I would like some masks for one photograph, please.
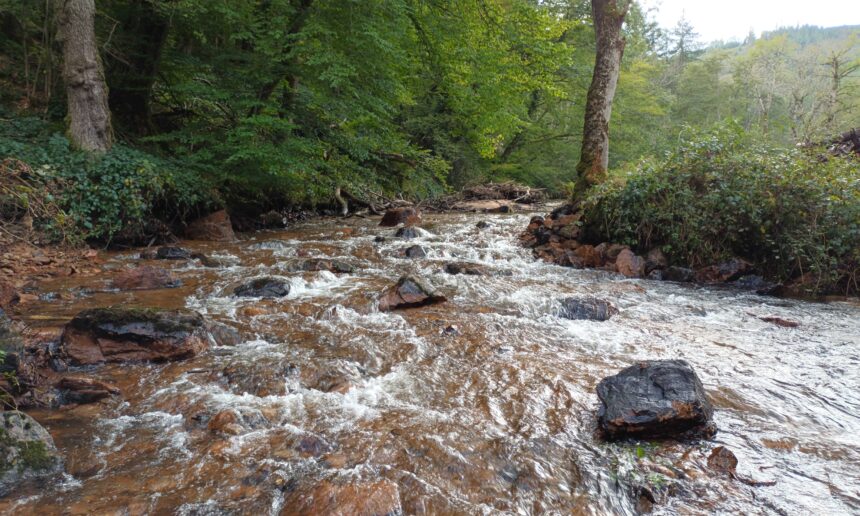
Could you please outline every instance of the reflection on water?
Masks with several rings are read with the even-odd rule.
[[[34,514],[110,512],[202,514],[279,513],[296,492],[309,492],[325,480],[372,482],[385,479],[397,485],[404,514],[447,514],[634,513],[642,509],[640,485],[655,495],[655,513],[844,514],[860,511],[860,306],[847,303],[820,304],[767,298],[726,290],[627,280],[601,272],[573,270],[536,262],[515,240],[528,221],[528,215],[493,216],[490,229],[477,229],[478,215],[431,215],[419,239],[374,242],[374,236],[394,234],[368,220],[332,220],[303,224],[288,231],[263,233],[236,244],[190,244],[195,249],[238,263],[222,270],[172,263],[185,285],[172,291],[108,292],[90,280],[95,295],[30,305],[35,324],[60,324],[84,307],[118,304],[191,308],[243,330],[247,338],[240,346],[218,348],[183,363],[104,366],[91,372],[122,387],[123,397],[104,404],[33,414],[50,430],[67,459],[69,475],[44,489],[28,488],[0,501],[2,511]],[[597,382],[635,360],[681,357],[694,365],[715,405],[719,433],[711,442],[604,444],[594,438]],[[448,296],[448,303],[409,311],[378,313],[374,296],[406,272],[422,276]],[[605,323],[555,318],[560,298],[590,295],[613,302],[621,312]],[[292,292],[280,300],[235,299],[228,292],[243,280],[265,274],[289,279]],[[716,445],[728,446],[739,457],[739,476],[773,484],[755,487],[707,470],[706,458]],[[343,259],[357,268],[355,274],[293,273],[289,265],[308,257]],[[450,261],[468,262],[513,275],[444,275],[442,265]],[[403,246],[423,245],[427,258],[411,260],[398,257]],[[68,280],[42,286],[45,291],[69,292],[84,285]],[[798,328],[783,328],[758,319],[773,315],[801,323]],[[219,429],[214,414],[228,410],[230,425]],[[130,262],[128,255],[116,255],[110,264],[119,268]]]

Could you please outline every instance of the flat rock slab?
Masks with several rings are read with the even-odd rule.
[[[199,313],[186,310],[133,309],[126,308],[101,308],[82,311],[65,326],[60,345],[62,353],[72,365],[84,365],[111,362],[178,360],[193,357],[208,347],[208,337],[204,319]]]
[[[239,286],[234,289],[234,295],[241,297],[249,297],[272,298],[284,297],[288,295],[290,291],[290,285],[286,281],[276,278],[265,277],[258,278]]]
[[[615,439],[627,437],[640,438],[712,436],[716,429],[711,421],[713,410],[700,381],[690,364],[682,360],[656,360],[637,363],[623,370],[616,375],[604,379],[597,385],[597,394],[602,404],[598,416],[600,428],[607,439]]]
[[[380,223],[380,226],[387,227],[394,227],[400,224],[413,225],[421,222],[421,215],[419,210],[411,207],[401,207],[387,210]]]

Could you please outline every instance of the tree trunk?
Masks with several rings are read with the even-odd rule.
[[[630,0],[592,0],[592,11],[596,40],[596,60],[591,84],[587,96],[580,161],[577,166],[576,196],[580,196],[589,188],[605,180],[608,168],[609,128],[613,100],[615,95],[622,57],[626,41],[621,32],[623,22],[630,6]]]
[[[110,113],[108,105],[108,94],[101,60],[99,56],[94,27],[95,7],[94,0],[55,0],[58,28],[58,39],[63,45],[63,75],[67,93],[69,128],[69,136],[74,147],[87,151],[105,152],[110,149],[113,143],[113,136]]]

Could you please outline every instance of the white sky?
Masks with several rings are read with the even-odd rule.
[[[860,0],[662,0],[640,0],[644,8],[656,7],[660,10],[651,15],[664,28],[674,27],[683,14],[696,30],[703,42],[718,40],[743,39],[752,28],[758,36],[763,31],[771,30],[781,26],[814,25],[825,27],[844,25],[860,25]]]

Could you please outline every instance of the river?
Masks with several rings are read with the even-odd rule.
[[[393,506],[406,514],[634,514],[646,507],[640,485],[655,497],[654,514],[857,514],[860,510],[860,305],[849,302],[818,303],[763,297],[728,289],[624,279],[609,273],[564,268],[536,261],[516,242],[530,215],[427,214],[418,239],[403,241],[371,219],[326,219],[297,224],[286,230],[250,234],[235,244],[183,243],[189,248],[236,262],[221,269],[204,268],[196,262],[170,262],[184,285],[167,291],[110,292],[107,273],[97,281],[69,278],[42,283],[40,292],[63,294],[25,307],[30,326],[58,326],[83,308],[112,305],[186,307],[239,328],[247,338],[235,347],[215,347],[191,360],[166,364],[107,365],[86,372],[120,386],[123,395],[99,404],[31,412],[52,433],[70,474],[46,486],[25,488],[0,501],[0,511],[19,514],[291,514],[291,501],[327,482],[356,484],[355,496],[369,496],[370,486],[395,486]],[[602,443],[596,436],[596,382],[640,359],[681,358],[694,365],[715,407],[716,437],[705,442]],[[420,275],[448,296],[448,302],[423,308],[383,313],[375,310],[375,296],[405,273]],[[612,302],[621,311],[607,322],[573,321],[556,317],[560,298],[594,297]],[[246,279],[264,275],[289,277],[292,292],[284,299],[262,301],[232,297],[231,289]],[[288,266],[299,257],[341,258],[356,267],[355,274],[291,273]],[[729,447],[739,458],[738,475],[761,484],[751,485],[708,469],[707,456],[718,445]],[[475,276],[445,274],[441,267],[450,260],[478,263],[499,274]],[[206,421],[225,409],[239,416],[230,433],[212,433]],[[110,253],[105,267],[118,269],[136,261],[135,253]],[[426,259],[404,259],[396,254],[411,243],[425,247]],[[775,316],[800,323],[796,328],[782,327],[760,319]],[[477,229],[480,220],[490,221],[490,228]]]

